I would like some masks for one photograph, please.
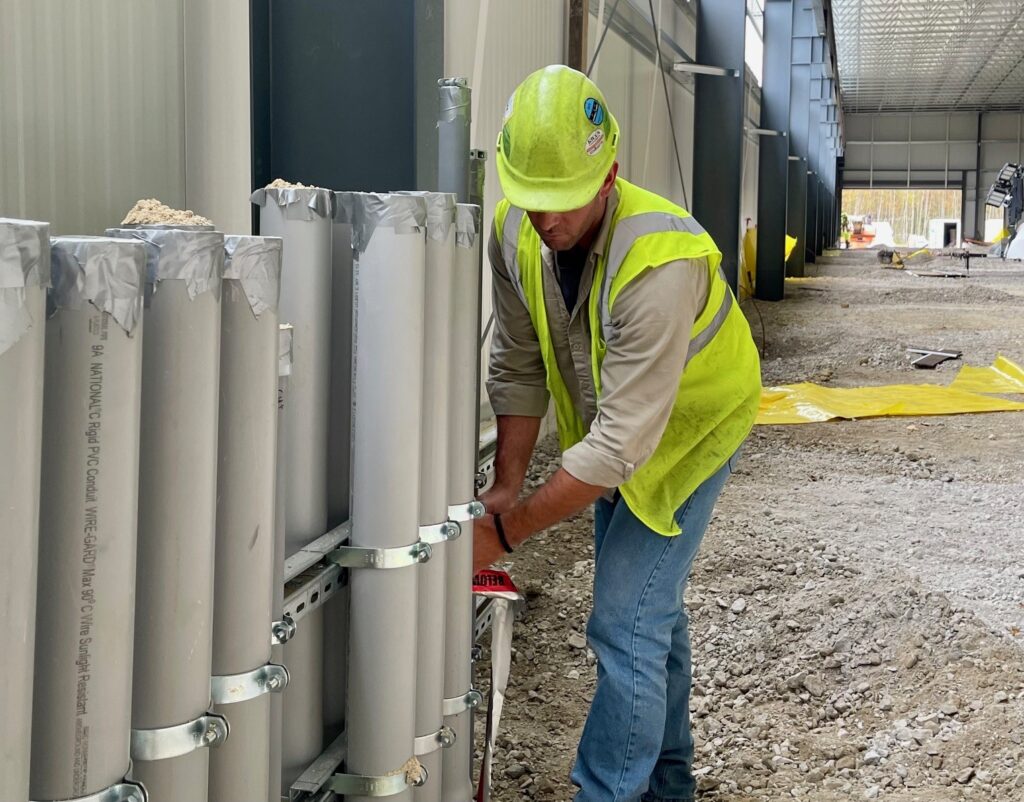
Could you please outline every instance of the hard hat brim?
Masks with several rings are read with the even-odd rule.
[[[583,181],[578,178],[555,183],[549,178],[538,180],[531,180],[524,176],[515,174],[509,167],[504,158],[500,155],[496,162],[499,179],[504,196],[513,206],[532,212],[543,212],[560,213],[573,211],[589,204],[597,195],[614,161],[609,162],[606,169],[593,179]]]

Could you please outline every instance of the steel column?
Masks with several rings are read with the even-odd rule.
[[[791,49],[791,86],[789,130],[790,134],[790,179],[788,183],[787,224],[787,235],[798,239],[788,264],[788,275],[804,276],[807,248],[807,210],[809,206],[809,183],[807,173],[810,168],[809,156],[811,81],[811,65],[813,61],[813,41],[817,35],[811,0],[793,0],[792,42]],[[791,157],[797,157],[802,164],[802,170],[797,174]],[[795,216],[799,209],[799,217]]]
[[[274,539],[277,448],[278,306],[280,287],[282,242],[279,238],[227,237],[222,302],[220,403],[213,668],[213,676],[239,675],[265,666],[271,659],[270,629],[273,612],[275,543]],[[216,802],[253,802],[269,797],[270,700],[266,693],[284,688],[263,686],[259,695],[236,702],[215,698],[217,712],[227,716],[233,727],[231,738],[210,757],[210,798]]]
[[[744,59],[746,0],[704,0],[698,4],[696,59],[700,64],[726,68],[736,76],[723,77],[700,74],[695,75],[694,147],[693,170],[694,189],[693,214],[709,233],[723,255],[722,267],[734,293],[738,287],[738,254],[740,235],[740,212],[742,185],[742,159],[737,157],[743,147],[745,104],[744,77],[746,68]]]
[[[179,725],[205,715],[209,707],[212,645],[221,307],[220,296],[224,254],[224,235],[211,231],[154,229],[112,229],[111,236],[143,240],[147,248],[146,328],[143,346],[138,538],[132,726],[137,732]],[[204,749],[160,760],[140,760],[133,745],[133,776],[147,786],[153,799],[171,802],[205,802],[208,788],[208,751]]]
[[[426,205],[419,195],[350,194],[353,224],[355,312],[352,545],[371,549],[410,548],[419,541],[418,510],[422,405],[423,351],[409,343],[421,343],[424,332],[425,244]],[[379,776],[416,770],[414,758],[416,687],[418,565],[389,569],[360,568],[351,571],[350,645],[346,723],[348,734],[347,771],[352,774]],[[412,802],[412,790],[408,787],[392,797],[397,802]],[[412,391],[395,392],[395,376]],[[369,797],[347,795],[348,802],[365,802]]]
[[[39,518],[40,470],[42,431],[46,289],[50,282],[49,227],[47,223],[0,218],[0,423],[0,511],[4,524],[4,554],[0,564],[0,597],[7,625],[4,652],[5,678],[0,688],[0,799],[19,800],[28,798],[29,784]]]
[[[472,777],[473,755],[473,708],[464,704],[472,690],[472,660],[474,613],[472,589],[473,567],[473,520],[469,508],[474,499],[479,441],[477,418],[479,406],[479,318],[481,277],[480,206],[459,204],[456,213],[456,248],[453,286],[450,358],[452,390],[449,403],[448,496],[450,508],[467,511],[453,514],[462,527],[461,536],[448,549],[445,649],[445,698],[458,711],[445,715],[445,724],[455,732],[456,744],[443,752],[443,778],[442,799],[446,802],[470,802],[474,797]]]
[[[784,295],[786,222],[787,207],[790,106],[792,18],[792,0],[767,0],[764,9],[764,50],[761,113],[761,128],[781,132],[788,136],[762,136],[759,141],[759,162],[757,232],[757,270],[755,284],[755,297],[764,300],[781,300]]]

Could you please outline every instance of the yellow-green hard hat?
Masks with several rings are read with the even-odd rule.
[[[582,73],[562,65],[552,65],[532,73],[517,87],[506,105],[503,127],[497,141],[497,169],[504,195],[511,204],[529,211],[562,212],[577,209],[589,203],[597,194],[615,159],[619,136],[618,124],[608,109],[603,95],[594,82]]]

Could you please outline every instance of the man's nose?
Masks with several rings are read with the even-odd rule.
[[[539,213],[537,216],[537,223],[539,228],[545,233],[553,232],[558,226],[560,216],[555,213]]]

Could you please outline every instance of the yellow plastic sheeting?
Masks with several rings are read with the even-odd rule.
[[[949,387],[930,385],[895,385],[854,388],[831,388],[809,383],[763,388],[757,425],[816,423],[837,419],[852,420],[873,417],[941,415],[1004,411],[1024,411],[1024,403],[1009,401]]]
[[[979,367],[964,365],[950,386],[959,390],[977,393],[1000,394],[1024,394],[1024,368],[1000,354],[990,367]]]
[[[748,296],[754,296],[754,284],[756,280],[756,250],[757,226],[746,229],[743,237],[741,257],[740,276],[740,286],[742,293]],[[786,235],[785,240],[785,261],[789,259],[797,243],[797,239]]]

